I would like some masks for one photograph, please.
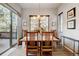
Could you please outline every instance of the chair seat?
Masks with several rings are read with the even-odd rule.
[[[28,48],[38,48],[38,46],[28,46]]]
[[[42,46],[42,48],[52,48],[52,46]]]
[[[42,49],[42,51],[52,51],[52,49]]]
[[[34,51],[34,52],[39,50],[37,49],[28,49],[28,51]]]

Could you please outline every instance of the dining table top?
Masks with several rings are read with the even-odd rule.
[[[46,41],[58,41],[60,40],[53,38],[55,39],[49,40],[19,40],[23,42],[30,41],[39,41],[37,42]]]

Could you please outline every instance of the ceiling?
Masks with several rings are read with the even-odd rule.
[[[43,9],[48,8],[52,8],[53,9],[58,7],[62,4],[60,3],[20,3],[18,4],[21,8],[25,9],[29,9],[27,8],[32,9],[39,9],[39,7]]]

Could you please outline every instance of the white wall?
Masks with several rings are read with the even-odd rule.
[[[18,6],[18,4],[12,3],[8,3],[8,4],[21,14],[21,8],[22,7]]]
[[[30,23],[29,19],[29,15],[38,15],[39,14],[39,10],[37,9],[26,9],[22,11],[23,15],[22,18],[23,16],[22,20],[23,18],[23,22],[22,23],[26,22],[27,26],[22,26],[23,28],[23,30],[28,30],[29,32],[29,26],[30,28],[29,23]],[[50,25],[49,30],[54,29],[52,30],[56,29],[56,26],[51,27],[53,26],[51,26],[52,22],[56,22],[57,18],[56,14],[56,10],[50,9],[40,9],[40,14],[43,15],[50,15],[49,21],[50,19],[49,23],[49,27]]]
[[[79,39],[79,34],[78,36],[79,30],[79,4],[75,3],[77,4],[69,3],[70,4],[67,3],[65,4],[61,4],[63,5],[59,7],[58,10],[58,14],[62,12],[63,12],[63,21],[64,19],[63,26],[63,31],[64,35],[69,37],[74,38],[79,40],[78,37]],[[76,29],[67,29],[67,20],[68,22],[67,15],[67,11],[68,11],[73,8],[76,7],[76,17],[74,18],[73,19],[76,19]],[[72,19],[68,19],[71,20],[72,20]]]
[[[63,21],[64,19],[63,24],[63,35],[68,37],[75,38],[73,39],[79,40],[79,4],[75,3],[74,4],[72,3],[64,3],[66,4],[61,4],[63,5],[59,7],[58,10],[58,14],[62,12],[63,12]],[[68,19],[67,18],[67,11],[68,11],[73,8],[76,7],[76,17],[71,19]],[[72,20],[72,19],[76,19],[76,29],[67,29],[67,22],[68,20]],[[71,49],[73,44],[74,43],[70,43],[72,42],[66,39],[66,42],[65,42]],[[74,44],[76,44],[76,48],[77,48],[77,43]],[[78,49],[76,49],[76,50],[77,50]]]

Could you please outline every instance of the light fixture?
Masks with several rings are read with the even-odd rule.
[[[40,20],[40,15],[37,15],[37,19]]]
[[[38,20],[45,19],[45,16],[40,17],[42,16],[40,16],[40,11],[41,7],[39,2],[39,9],[37,17]]]
[[[45,19],[46,16],[42,16],[41,19]]]
[[[40,2],[38,6],[39,7],[38,16],[37,14],[37,19],[41,20],[40,19]]]
[[[41,18],[40,13],[40,2],[38,5],[38,13],[37,17],[33,16],[33,19],[42,20],[40,19],[45,19],[45,16],[42,16]]]
[[[36,19],[35,15],[34,17],[33,15],[33,19]]]

